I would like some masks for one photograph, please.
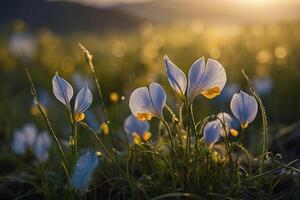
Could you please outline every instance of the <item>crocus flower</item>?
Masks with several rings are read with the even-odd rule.
[[[131,115],[128,117],[127,117],[124,123],[124,129],[127,134],[128,134],[129,138],[129,140],[134,142],[135,144],[139,144],[143,141],[147,141],[150,140],[151,136],[151,134],[149,131],[149,123],[146,121],[142,121],[138,120],[135,116]]]
[[[230,105],[231,109],[232,112],[239,121],[241,126],[243,129],[248,127],[248,126],[255,118],[258,110],[258,106],[257,102],[255,98],[242,91],[238,92],[240,93],[235,93],[232,98]]]
[[[35,126],[32,124],[27,124],[22,129],[15,132],[12,144],[12,149],[16,154],[21,155],[23,155],[28,151],[32,149],[36,157],[40,162],[44,162],[47,160],[48,156],[48,151],[51,145],[51,140],[48,133],[47,132],[43,132],[39,134],[37,134],[37,130]]]
[[[52,80],[53,90],[53,92],[56,98],[68,108],[68,110],[71,110],[70,102],[73,96],[73,89],[71,85],[65,80],[58,75],[58,73],[56,73],[56,74]],[[84,111],[88,109],[92,102],[93,98],[92,94],[88,87],[89,86],[84,86],[78,93],[75,100],[74,110],[73,111],[74,119],[79,122],[83,120],[85,117]]]
[[[187,79],[184,73],[173,63],[170,60],[166,55],[164,58],[164,62],[168,77],[168,80],[171,86],[176,92],[178,94],[183,97],[186,94],[189,103],[192,103],[195,97],[201,94],[207,98],[211,99],[215,97],[220,94],[225,85],[227,79],[225,71],[222,65],[218,61],[209,58],[205,65],[205,60],[203,57],[195,61],[192,65],[189,71],[188,80],[188,85],[187,83]]]
[[[24,135],[22,131],[18,130],[15,133],[14,131],[13,141],[11,147],[12,149],[16,154],[21,155],[25,154],[28,148],[28,144],[26,136]]]
[[[27,150],[31,149],[34,144],[37,132],[37,131],[36,127],[32,124],[27,124],[21,129],[23,130],[18,130],[14,133],[12,145],[12,149],[16,154],[20,155],[25,154]]]
[[[236,120],[229,115],[228,113],[224,112],[219,112],[217,116],[220,121],[221,119],[222,123],[222,128],[221,135],[224,136],[225,136],[225,133],[229,134],[230,132],[232,136],[237,136],[238,134],[238,133],[237,129],[239,125],[238,124],[237,120]],[[223,123],[225,125],[225,129],[224,131]]]
[[[162,86],[156,82],[152,82],[149,86],[149,88],[145,87],[141,87],[134,90],[131,95],[129,101],[129,106],[133,115],[138,119],[143,121],[146,120],[150,120],[154,116],[159,118],[163,118],[163,109],[166,103],[166,94]]]
[[[205,144],[209,147],[210,147],[218,141],[219,139],[222,128],[222,125],[219,120],[213,120],[215,121],[211,121],[206,124],[203,130],[204,140]]]
[[[87,152],[80,156],[78,160],[77,161],[76,166],[71,178],[71,183],[74,188],[80,190],[78,191],[84,192],[88,187],[91,180],[91,177],[99,162],[99,159],[95,151],[87,151]]]
[[[48,158],[48,151],[51,146],[51,140],[48,133],[46,132],[42,132],[37,136],[34,147],[34,151],[35,155],[40,162],[45,162]]]

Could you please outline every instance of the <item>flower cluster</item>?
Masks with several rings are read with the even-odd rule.
[[[51,146],[51,140],[47,132],[45,131],[44,131],[39,134],[36,128],[33,124],[27,124],[20,130],[15,131],[13,138],[13,141],[11,146],[13,151],[18,155],[22,155],[26,154],[27,151],[33,151],[36,157],[40,162],[44,162],[47,160],[48,156],[48,151]]]
[[[188,78],[185,75],[166,55],[164,58],[164,63],[169,83],[173,90],[188,107],[192,105],[196,97],[200,94],[209,99],[211,99],[219,95],[224,87],[227,79],[224,67],[217,61],[209,58],[206,64],[203,57],[195,61],[192,65],[189,71]],[[144,139],[150,139],[149,137],[145,137],[145,133],[147,133],[150,125],[146,122],[138,122],[137,120],[143,121],[150,120],[154,117],[156,117],[161,120],[164,120],[163,113],[163,109],[166,105],[166,94],[163,88],[160,84],[153,82],[148,87],[141,87],[134,90],[131,95],[129,101],[129,106],[133,116],[130,116],[126,119],[124,127],[125,131],[130,134],[133,139],[137,141],[141,141],[140,137]],[[257,113],[258,107],[257,102],[255,98],[242,91],[238,93],[235,93],[232,97],[230,105],[231,110],[235,118],[233,118],[227,113],[222,112],[217,115],[215,120],[209,122],[205,125],[203,135],[205,143],[210,146],[218,141],[221,136],[227,136],[230,132],[232,136],[238,136],[238,127],[236,119],[238,120],[242,129],[247,128],[250,123],[254,120]]]
[[[196,98],[201,95],[208,99],[212,99],[221,94],[227,80],[225,69],[218,61],[209,58],[206,63],[203,57],[195,61],[189,69],[188,78],[166,55],[164,58],[164,64],[168,79],[169,84],[179,98],[181,106],[187,111],[188,124],[184,121],[181,113],[180,120],[168,105],[167,107],[167,95],[164,89],[159,83],[155,82],[150,83],[148,87],[141,87],[134,90],[131,94],[129,100],[129,107],[132,114],[125,119],[124,128],[128,141],[132,144],[140,145],[151,140],[152,138],[149,121],[154,117],[158,119],[164,124],[169,135],[171,164],[173,172],[172,176],[175,174],[177,149],[184,149],[182,138],[186,141],[184,154],[190,160],[189,155],[199,155],[197,143],[203,141],[208,150],[223,137],[226,138],[230,135],[235,137],[239,135],[239,129],[245,130],[251,122],[255,119],[258,109],[256,98],[242,91],[234,94],[231,99],[230,108],[234,117],[225,112],[221,112],[211,118],[207,121],[195,122],[193,111],[193,104]],[[73,170],[70,179],[71,186],[77,191],[84,192],[88,187],[93,174],[99,164],[102,153],[91,150],[85,151],[78,159],[78,135],[77,126],[80,125],[88,129],[94,135],[105,154],[103,156],[109,158],[111,162],[117,165],[117,170],[123,171],[116,160],[112,155],[97,133],[85,123],[81,122],[85,119],[85,112],[90,106],[93,100],[93,96],[88,86],[84,86],[78,93],[73,104],[72,100],[74,92],[73,87],[56,73],[52,80],[53,93],[57,100],[64,104],[70,116],[70,120],[72,128],[72,134],[70,141],[72,149],[72,166],[69,166],[68,161],[63,163],[66,168],[67,164],[69,169]],[[42,162],[46,161],[51,143],[51,141],[46,131],[38,135],[36,129],[33,125],[27,125],[21,130],[15,132],[12,147],[13,151],[17,154],[24,154],[29,150],[33,150],[38,160]],[[174,134],[165,119],[164,114],[164,107],[170,113],[177,129],[178,135]],[[106,135],[110,133],[109,121],[101,124],[99,128],[102,134]],[[66,157],[53,130],[50,128],[64,160]],[[220,160],[220,156],[215,152],[211,152],[212,160]],[[118,99],[117,93],[111,96],[111,101],[117,103]],[[180,143],[180,148],[174,147],[175,139]],[[87,118],[92,114],[87,112]],[[191,147],[195,147],[191,152]],[[173,182],[176,177],[172,177]],[[200,161],[197,157],[196,162]],[[197,127],[200,123],[201,127]]]

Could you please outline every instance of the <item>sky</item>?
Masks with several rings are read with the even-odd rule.
[[[109,6],[121,4],[136,3],[141,2],[152,1],[154,0],[62,0],[65,1],[76,2],[81,3],[86,5],[97,6]],[[49,0],[52,1],[62,1],[60,0]]]
[[[135,3],[149,1],[169,1],[167,0],[64,0],[67,1],[76,2],[88,5],[97,6],[109,6],[121,4]],[[285,3],[283,4],[290,3],[300,1],[300,0],[222,0],[225,1],[234,2],[244,4],[252,4],[265,6],[269,4],[280,3]],[[62,1],[60,0],[49,0],[52,1]],[[196,1],[201,2],[201,0],[193,0]],[[211,0],[212,2],[217,0]],[[183,1],[188,1],[186,0],[180,0]],[[168,0],[171,1],[173,0]]]

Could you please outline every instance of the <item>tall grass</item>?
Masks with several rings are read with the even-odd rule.
[[[97,144],[96,148],[103,152],[101,164],[93,176],[95,183],[91,182],[90,187],[82,193],[73,191],[78,198],[136,199],[169,199],[173,198],[194,199],[252,199],[256,197],[263,199],[273,199],[281,197],[282,193],[276,192],[274,188],[282,181],[282,169],[292,172],[299,173],[299,169],[292,167],[298,160],[286,163],[279,159],[268,151],[268,128],[266,112],[262,101],[244,70],[243,75],[259,105],[262,121],[263,133],[262,152],[258,155],[254,155],[246,148],[242,139],[232,137],[226,133],[226,126],[221,119],[214,115],[209,116],[199,120],[195,120],[193,106],[186,101],[173,111],[170,106],[166,106],[165,110],[171,117],[159,119],[164,125],[161,129],[162,133],[159,138],[137,144],[131,144],[120,153],[115,142],[116,132],[109,132],[111,140],[107,141],[98,131],[92,129],[86,122],[78,122],[84,129],[91,133]],[[46,113],[40,105],[37,93],[28,69],[27,74],[30,84],[33,97],[55,142],[61,157],[61,162],[64,168],[66,180],[69,180],[70,174],[74,172],[75,162],[71,162],[59,140]],[[205,125],[215,119],[221,121],[225,136],[219,144],[214,146],[207,146],[204,141],[203,134]],[[80,45],[90,69],[96,86],[101,106],[104,111],[105,119],[108,120],[108,115],[99,82],[95,70],[91,54],[84,46]],[[48,185],[47,190],[53,193],[53,197],[58,197],[55,192],[60,190]],[[248,133],[244,132],[239,137]],[[114,126],[110,122],[108,126]],[[83,130],[78,133],[82,134]]]

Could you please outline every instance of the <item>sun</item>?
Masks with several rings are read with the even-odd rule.
[[[274,0],[238,0],[241,2],[246,4],[250,4],[263,5],[271,3],[272,1],[276,1]]]

